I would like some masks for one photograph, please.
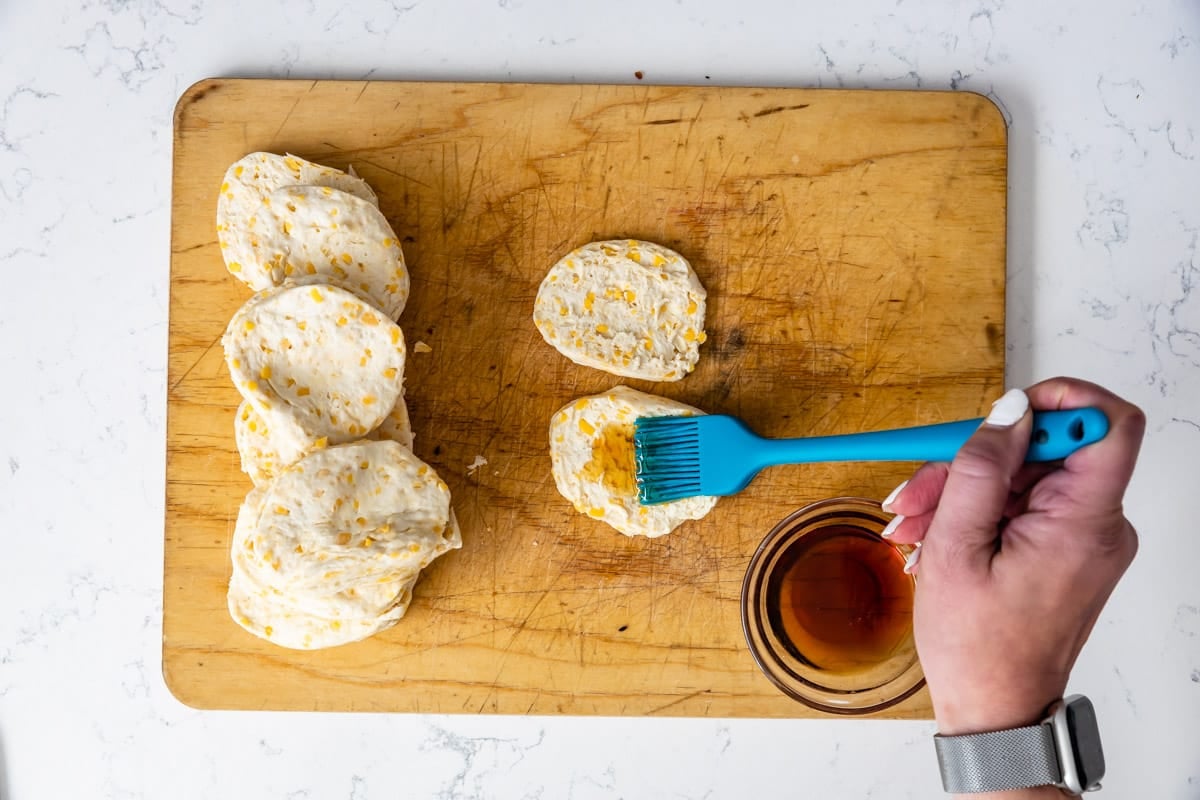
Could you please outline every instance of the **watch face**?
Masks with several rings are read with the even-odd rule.
[[[1086,697],[1078,696],[1069,701],[1066,706],[1066,717],[1074,747],[1074,755],[1081,786],[1085,789],[1091,787],[1100,781],[1105,773],[1105,763],[1094,706]]]

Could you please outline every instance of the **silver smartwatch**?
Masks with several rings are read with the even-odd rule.
[[[1012,790],[1050,785],[1075,795],[1098,789],[1105,772],[1105,763],[1093,703],[1084,695],[1072,695],[1053,704],[1048,711],[1048,716],[1041,724],[1021,728],[960,736],[934,736],[944,790],[958,794]]]

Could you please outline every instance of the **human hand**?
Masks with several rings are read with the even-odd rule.
[[[895,543],[920,544],[909,564],[919,570],[914,611],[915,639],[941,734],[951,735],[1006,729],[1040,722],[1048,705],[1063,695],[1071,669],[1102,608],[1138,548],[1136,534],[1123,512],[1122,501],[1143,437],[1145,421],[1142,411],[1098,386],[1078,380],[1058,378],[1006,394],[951,464],[927,463],[885,501],[885,510],[898,515],[885,532]],[[1042,410],[1098,406],[1111,422],[1106,438],[1077,451],[1060,464],[1023,464],[1032,429],[1030,406]]]

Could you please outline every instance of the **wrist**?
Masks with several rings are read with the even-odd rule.
[[[1036,713],[1026,710],[1034,706],[1032,702],[995,703],[995,695],[988,705],[956,706],[945,701],[934,704],[939,726],[936,749],[946,791],[968,791],[1017,784],[1044,784],[1022,789],[954,795],[965,800],[1033,800],[1078,796],[1078,792],[1099,788],[1105,769],[1093,704],[1084,695],[1074,695],[1066,698],[1057,697]]]
[[[932,700],[939,734],[951,736],[997,731],[1039,724],[1045,719],[1049,707],[1063,696],[1066,682],[1056,683],[1038,688],[1025,687],[1017,691],[991,691],[982,696],[974,693],[965,696],[943,693],[941,697],[934,693]]]
[[[981,706],[935,705],[934,713],[940,735],[955,736],[1004,730],[1039,724],[1045,717],[1045,711],[1057,697],[1052,697],[1042,702],[1030,703],[992,703],[985,707]]]
[[[1070,795],[1052,786],[1037,787],[1017,790],[959,795],[953,796],[961,800],[1063,800]]]

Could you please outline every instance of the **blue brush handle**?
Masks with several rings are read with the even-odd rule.
[[[951,461],[960,448],[982,423],[983,418],[902,429],[823,437],[771,440],[766,453],[769,465],[836,461]],[[1070,410],[1038,411],[1033,414],[1033,431],[1025,460],[1029,462],[1048,462],[1064,458],[1085,446],[1100,440],[1108,433],[1109,423],[1103,412],[1094,407]]]

